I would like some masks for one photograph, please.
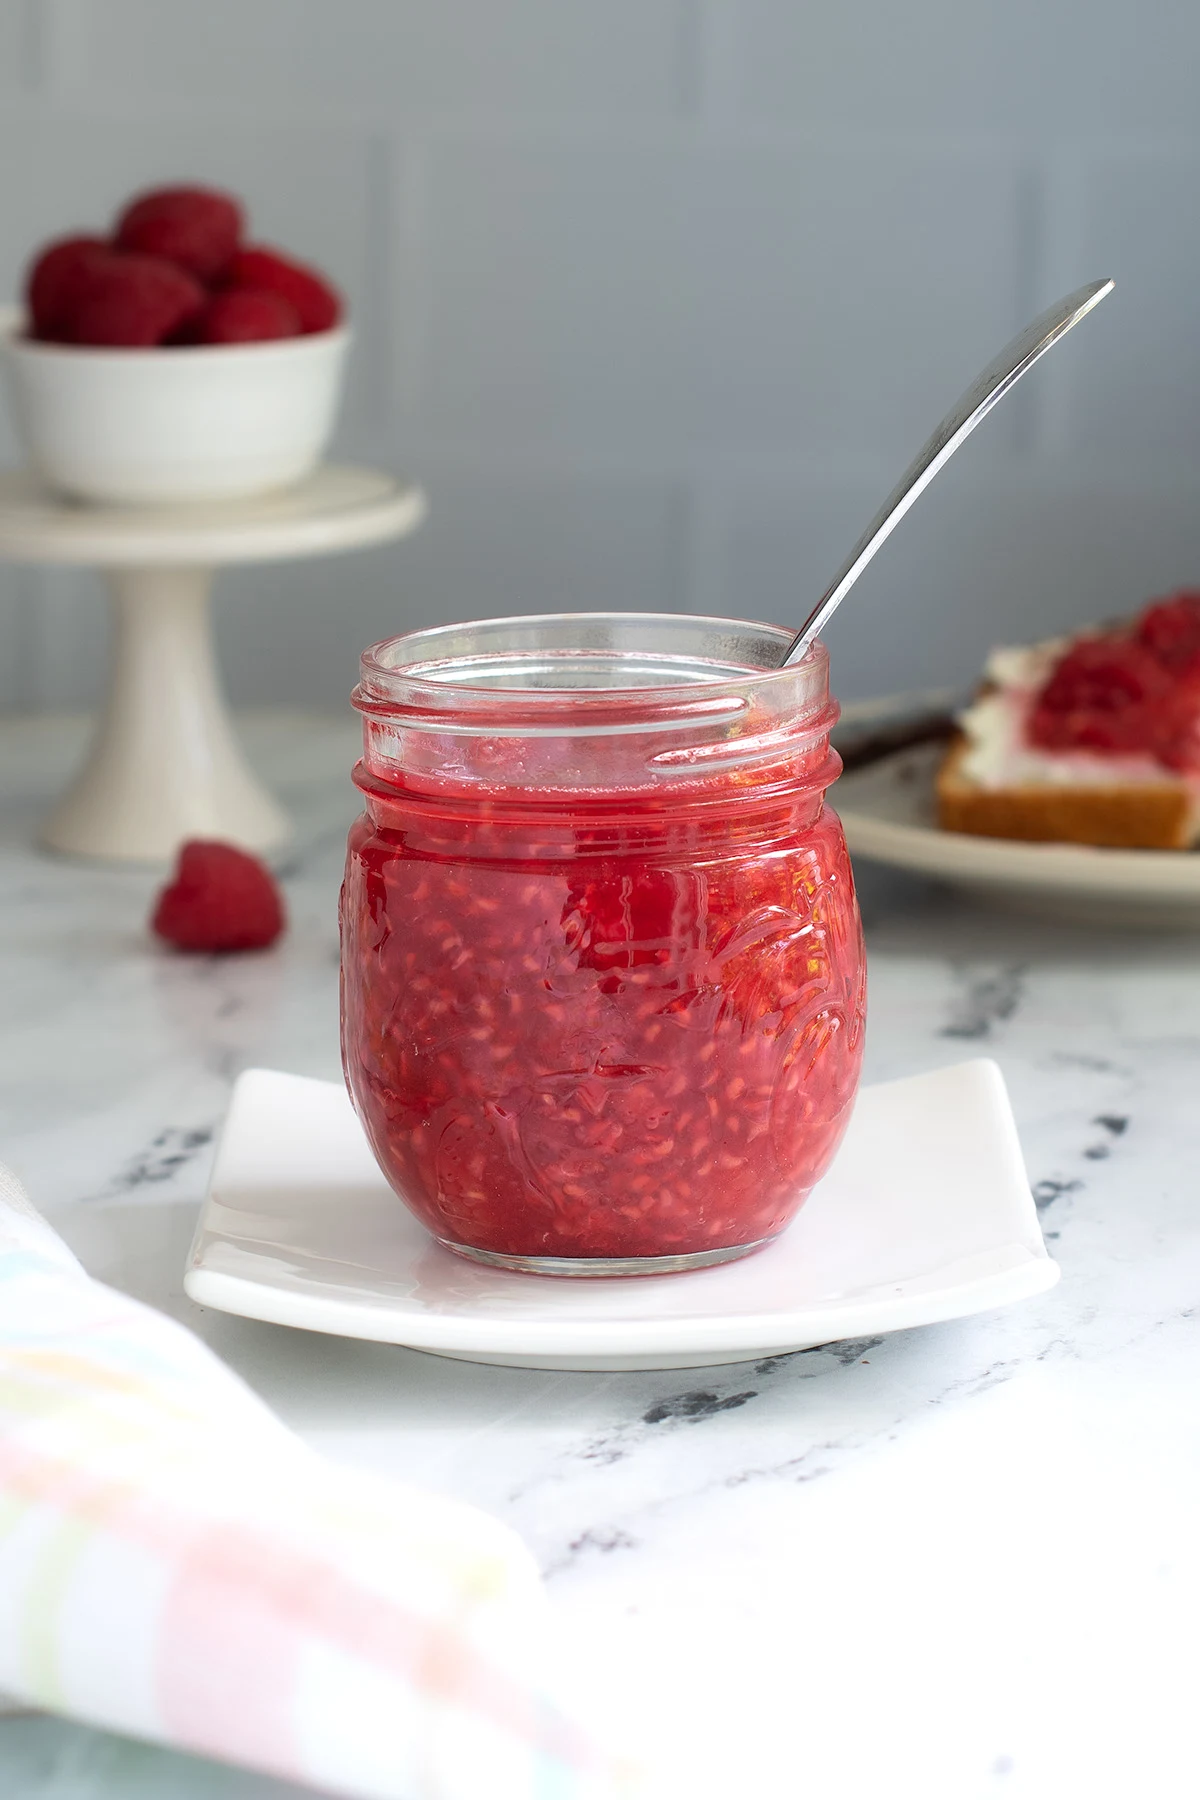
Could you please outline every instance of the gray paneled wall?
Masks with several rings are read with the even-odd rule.
[[[1034,309],[1087,277],[1114,273],[1119,291],[987,426],[894,539],[830,631],[841,692],[851,695],[969,679],[988,643],[1115,612],[1200,575],[1200,6],[1162,0],[529,0],[0,0],[0,293],[14,289],[29,247],[52,232],[102,220],[133,186],[188,176],[232,185],[249,200],[256,230],[327,266],[350,295],[358,342],[338,450],[419,475],[432,498],[431,521],[412,542],[354,558],[226,576],[218,603],[221,654],[237,701],[342,705],[362,644],[414,623],[487,612],[609,605],[798,616],[946,402]],[[0,706],[41,708],[93,697],[105,640],[97,590],[83,577],[0,570]]]

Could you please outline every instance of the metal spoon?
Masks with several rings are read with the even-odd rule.
[[[934,431],[851,552],[847,560],[789,645],[780,667],[801,658],[888,536],[935,476],[986,415],[1031,366],[1114,288],[1113,280],[1105,278],[1073,292],[1035,319],[987,366]]]

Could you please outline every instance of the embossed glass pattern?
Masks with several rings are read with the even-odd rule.
[[[861,1064],[865,963],[845,839],[823,795],[840,767],[827,742],[834,717],[821,645],[794,667],[776,669],[787,632],[730,621],[615,613],[498,621],[413,634],[368,651],[355,701],[364,715],[364,757],[355,773],[366,807],[351,833],[342,902],[343,1050],[349,1088],[381,1166],[399,1195],[449,1248],[518,1268],[565,1274],[626,1274],[723,1261],[772,1239],[794,1214],[831,1159],[847,1120]]]

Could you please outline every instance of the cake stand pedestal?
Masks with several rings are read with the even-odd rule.
[[[422,493],[378,471],[328,465],[291,490],[245,501],[148,508],[88,507],[58,498],[25,473],[0,474],[0,556],[25,563],[98,566],[109,586],[114,616],[114,646],[108,692],[83,769],[46,822],[40,840],[54,850],[81,857],[140,862],[167,860],[188,837],[220,838],[259,852],[277,848],[290,835],[289,819],[245,763],[223,695],[213,648],[209,603],[213,575],[218,566],[292,559],[363,547],[403,536],[415,528],[426,510]]]

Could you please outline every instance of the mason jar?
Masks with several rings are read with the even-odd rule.
[[[414,632],[368,649],[354,697],[365,731],[356,777],[365,810],[351,830],[341,903],[343,1055],[348,1088],[380,1166],[397,1194],[448,1250],[495,1265],[549,1275],[619,1276],[685,1270],[742,1256],[770,1242],[790,1221],[830,1162],[845,1128],[860,1075],[865,956],[843,829],[825,797],[841,766],[827,739],[838,710],[829,697],[827,653],[819,643],[795,666],[777,668],[790,633],[769,625],[673,615],[610,612],[488,620]]]

